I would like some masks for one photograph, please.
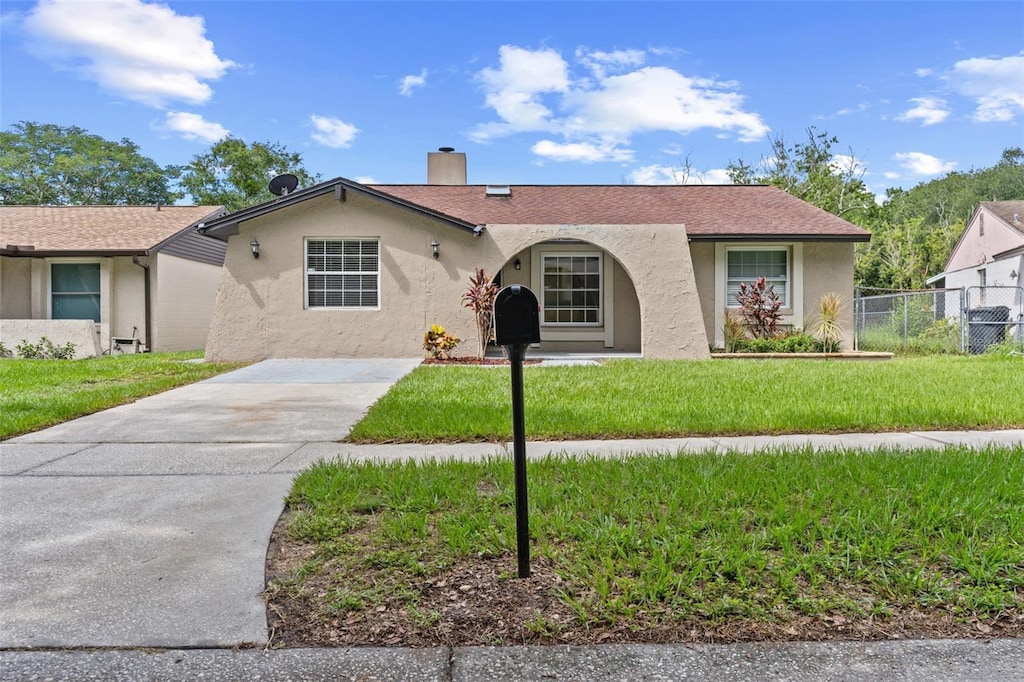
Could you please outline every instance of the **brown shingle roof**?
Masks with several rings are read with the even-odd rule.
[[[153,206],[0,206],[0,249],[6,249],[10,246],[33,247],[36,252],[105,252],[114,251],[141,252],[149,250],[193,224],[220,210],[219,206],[162,206],[159,211]]]
[[[738,185],[672,185],[656,186],[622,185],[516,185],[511,187],[511,197],[487,197],[483,185],[371,185],[377,190],[456,218],[480,224],[684,224],[688,236],[695,238],[796,237],[834,239],[867,240],[869,234],[861,228],[773,187]]]
[[[989,202],[980,202],[980,206],[984,207],[1004,221],[1011,227],[1024,234],[1024,201],[993,201]],[[1014,215],[1018,216],[1018,221],[1014,222]]]

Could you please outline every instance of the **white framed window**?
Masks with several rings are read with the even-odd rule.
[[[98,262],[55,262],[50,264],[50,318],[56,320],[64,319],[71,320],[90,320],[98,324],[101,319],[101,268]]]
[[[789,308],[791,299],[791,274],[790,251],[785,247],[751,247],[726,247],[726,307],[734,308],[739,307],[736,297],[740,290],[740,283],[751,284],[763,276],[767,284],[771,285],[783,308]]]
[[[598,326],[602,324],[602,257],[600,252],[554,252],[542,254],[542,295],[543,325]]]
[[[376,238],[339,239],[335,238],[306,238],[305,243],[306,275],[305,280],[305,308],[335,308],[380,309],[380,241]]]

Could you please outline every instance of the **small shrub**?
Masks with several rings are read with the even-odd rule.
[[[6,346],[3,342],[0,342],[0,358],[13,358],[13,351]]]
[[[24,359],[49,359],[68,360],[73,359],[76,353],[75,343],[69,342],[59,346],[50,341],[47,337],[43,336],[34,344],[22,339],[16,346],[17,356]]]
[[[470,278],[470,286],[463,295],[462,300],[465,307],[469,308],[473,311],[478,331],[478,356],[481,360],[485,357],[486,347],[493,336],[493,320],[494,302],[499,289],[492,276],[486,274],[483,268],[478,268]]]
[[[725,348],[726,352],[736,352],[736,347],[737,343],[745,338],[746,332],[743,316],[737,311],[733,309],[727,309],[725,313],[725,318],[723,326],[723,332]]]
[[[781,302],[774,290],[774,286],[766,283],[765,277],[760,277],[752,284],[740,283],[740,291],[734,296],[739,304],[742,315],[751,333],[755,339],[768,339],[775,338],[778,334],[778,325],[781,318]]]
[[[840,338],[843,332],[843,328],[840,319],[844,306],[842,298],[838,293],[828,292],[820,298],[818,310],[818,318],[814,330],[814,336],[822,342],[824,352],[838,352],[840,348]]]
[[[450,334],[442,326],[434,324],[425,334],[423,346],[425,351],[434,359],[447,359],[451,357],[451,353],[461,341],[461,340]]]
[[[737,340],[735,352],[762,353],[814,353],[823,351],[823,343],[809,335],[800,331],[775,338],[765,338],[743,339]]]

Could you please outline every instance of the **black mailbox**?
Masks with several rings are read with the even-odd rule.
[[[496,344],[500,346],[521,345],[540,343],[539,303],[536,295],[527,287],[520,285],[512,285],[502,288],[497,294],[494,305],[495,333]]]

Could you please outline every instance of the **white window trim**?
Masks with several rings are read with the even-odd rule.
[[[724,347],[723,327],[725,319],[725,311],[730,305],[727,294],[727,251],[732,250],[768,250],[782,248],[789,250],[789,275],[788,306],[781,309],[781,324],[802,328],[804,319],[804,281],[803,242],[754,242],[730,243],[716,242],[715,247],[715,288],[714,297],[715,325],[714,334],[716,347]]]
[[[753,245],[749,246],[727,246],[725,250],[726,284],[728,288],[728,257],[731,252],[752,251],[774,251],[786,253],[787,265],[787,272],[783,297],[788,302],[782,309],[790,309],[792,300],[792,276],[791,278],[792,263],[791,248],[784,246],[760,246]],[[727,295],[726,308],[739,308],[738,302]]]
[[[365,311],[369,312],[381,310],[383,297],[381,272],[382,254],[382,241],[380,237],[368,236],[312,236],[303,238],[302,253],[303,309],[310,311]],[[378,246],[377,259],[377,306],[309,306],[309,300],[308,275],[311,274],[308,267],[308,241],[376,241]]]
[[[112,318],[113,258],[109,257],[56,257],[54,258],[32,259],[31,288],[31,314],[33,319],[43,319],[52,320],[52,279],[51,264],[63,264],[86,263],[100,265],[100,321],[94,324],[96,332],[100,337],[100,348],[108,347]]]
[[[600,255],[601,290],[602,306],[599,324],[589,323],[541,323],[541,341],[602,341],[605,348],[614,348],[614,265],[607,253],[597,248],[586,249],[592,245],[576,243],[562,244],[548,242],[532,245],[530,258],[531,268],[530,279],[532,288],[543,302],[543,255]],[[543,310],[540,317],[543,321]]]

